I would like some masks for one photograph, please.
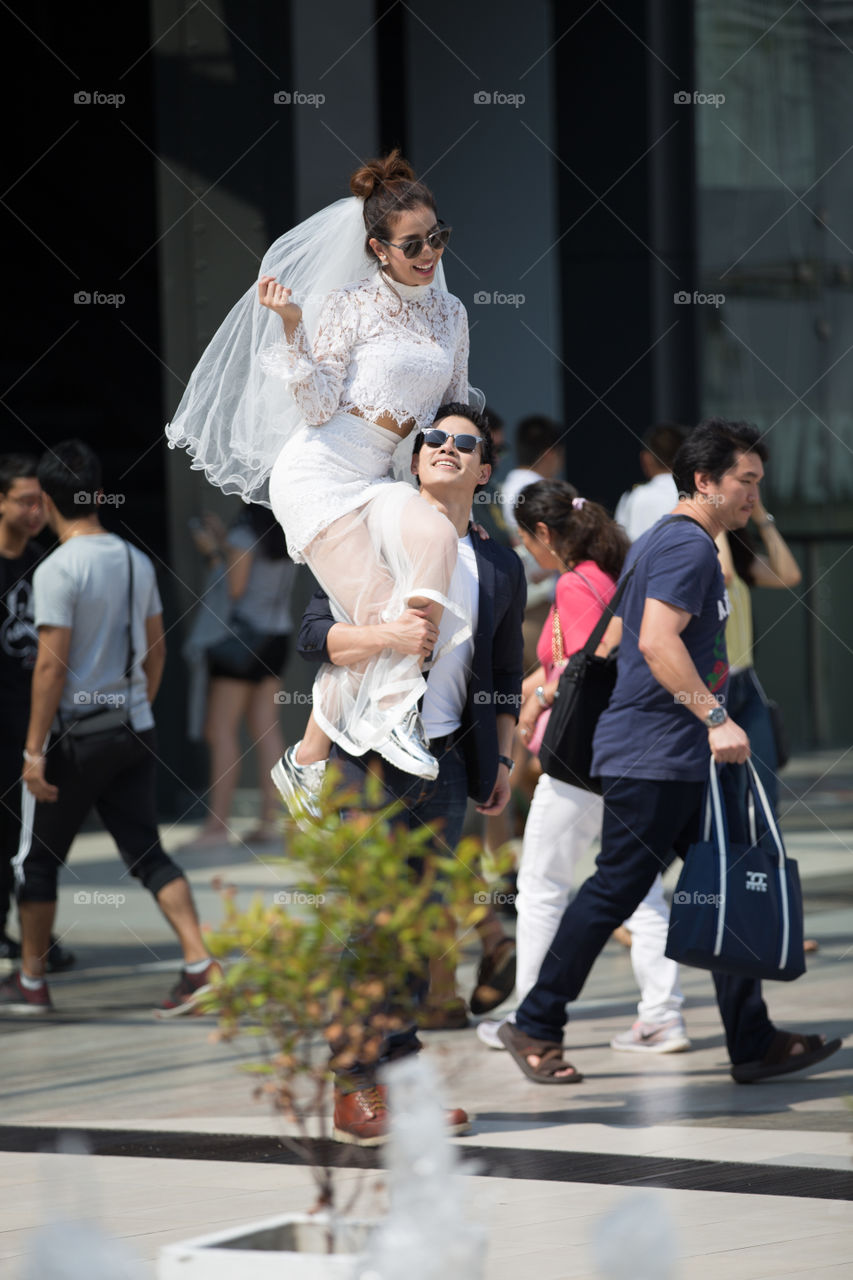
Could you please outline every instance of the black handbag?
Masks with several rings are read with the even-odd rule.
[[[592,740],[599,718],[608,705],[616,680],[616,649],[605,658],[596,657],[595,652],[618,606],[627,585],[634,571],[633,566],[620,583],[610,603],[605,609],[583,648],[572,655],[560,678],[551,712],[539,752],[539,759],[543,772],[561,781],[600,794],[601,788],[600,780],[591,776]]]
[[[208,657],[218,670],[217,673],[233,679],[245,679],[255,666],[257,651],[263,639],[263,634],[250,622],[235,611],[228,621],[228,633],[207,650]]]
[[[712,759],[706,796],[703,838],[689,847],[672,901],[666,956],[680,963],[722,973],[751,978],[790,981],[805,973],[802,900],[797,863],[788,858],[766,793],[750,760],[744,767],[748,769],[748,843],[731,843],[716,765]]]

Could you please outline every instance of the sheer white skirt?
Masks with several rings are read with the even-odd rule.
[[[342,412],[320,427],[304,426],[284,445],[270,477],[270,504],[285,533],[292,559],[306,562],[329,598],[334,619],[364,626],[396,619],[413,599],[429,599],[451,612],[456,622],[442,653],[470,636],[470,620],[453,583],[459,538],[452,523],[407,483],[394,481],[389,474],[392,457],[400,441],[397,435],[358,416]],[[320,728],[344,750],[355,756],[380,747],[424,691],[425,683],[416,657],[385,649],[368,661],[345,668],[323,664],[313,686],[313,713]]]

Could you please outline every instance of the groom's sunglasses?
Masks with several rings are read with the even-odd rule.
[[[398,248],[402,251],[406,259],[415,260],[421,253],[426,243],[433,251],[443,250],[447,246],[453,228],[439,224],[438,228],[422,238],[410,238],[398,243],[380,239],[379,242],[387,246]]]
[[[420,434],[415,443],[415,452],[417,452],[422,444],[432,448],[438,448],[445,444],[449,439],[453,440],[456,449],[461,453],[469,454],[473,452],[478,445],[483,443],[483,437],[465,433],[461,434],[450,434],[440,429],[432,428]]]

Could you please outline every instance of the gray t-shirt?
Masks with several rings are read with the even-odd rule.
[[[240,524],[229,530],[227,544],[236,550],[253,551],[253,555],[246,589],[240,598],[232,602],[232,608],[265,635],[289,635],[293,629],[290,607],[290,600],[297,567],[290,558],[270,559],[263,555],[257,548],[258,538],[248,526]]]
[[[71,628],[68,673],[58,709],[62,719],[75,718],[124,704],[129,692],[125,672],[127,663],[128,581],[127,544],[113,533],[72,537],[43,560],[33,574],[35,625]],[[145,619],[163,613],[152,563],[141,550],[130,546],[133,563],[133,665],[130,686],[130,717],[133,728],[140,731],[153,727],[154,721],[147,695],[147,684],[141,663],[147,651]]]

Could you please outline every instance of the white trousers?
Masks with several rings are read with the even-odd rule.
[[[601,797],[543,774],[538,781],[526,822],[521,862],[518,873],[516,994],[521,1001],[538,979],[539,970],[567,906],[573,886],[576,864],[600,832],[603,806]],[[637,1015],[646,1023],[662,1023],[680,1010],[684,1000],[678,982],[678,965],[664,956],[669,917],[660,874],[648,894],[625,925],[632,933],[631,962],[641,994]]]

